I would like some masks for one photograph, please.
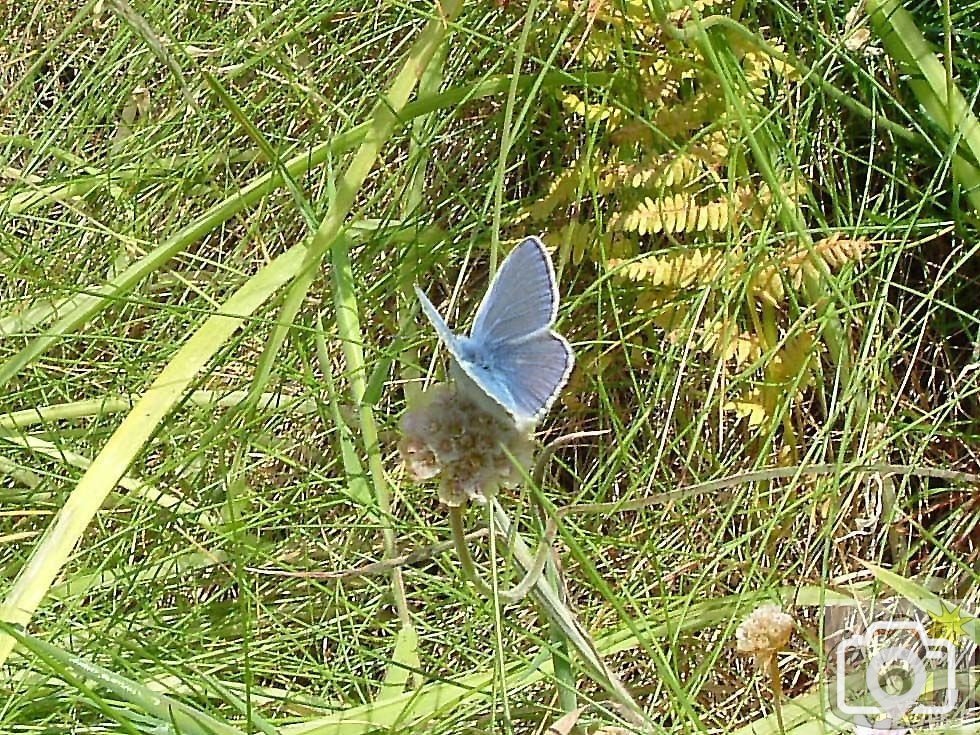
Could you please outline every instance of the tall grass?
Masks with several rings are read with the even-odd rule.
[[[785,729],[832,728],[812,691],[825,658],[817,630],[824,604],[890,590],[927,608],[975,590],[978,381],[976,194],[975,83],[955,65],[975,48],[965,8],[935,12],[881,1],[854,17],[841,4],[646,7],[717,83],[731,145],[723,174],[759,183],[805,182],[805,195],[775,195],[771,210],[711,241],[673,232],[642,236],[625,259],[529,213],[571,163],[608,152],[608,122],[571,111],[566,97],[627,109],[656,135],[652,103],[629,92],[649,50],[637,36],[614,47],[606,69],[577,54],[603,29],[596,8],[532,3],[198,5],[112,1],[1,9],[0,169],[0,731],[241,733],[540,732],[580,705],[583,733],[611,725],[638,731],[778,731],[772,683],[734,650],[735,627],[760,602],[777,602],[796,615],[799,630],[780,661]],[[397,454],[398,418],[426,378],[443,372],[432,334],[417,325],[411,285],[420,281],[465,325],[505,247],[537,228],[549,230],[564,300],[559,325],[581,355],[574,379],[540,430],[543,442],[577,431],[606,432],[559,448],[539,487],[502,497],[495,516],[473,508],[461,519],[491,595],[468,583],[450,543],[450,520],[431,487],[408,482]],[[864,244],[860,261],[809,270],[783,301],[753,310],[754,271],[740,260],[724,280],[693,277],[667,296],[621,272],[647,255],[751,252],[757,265],[789,243],[801,253],[837,232]],[[747,43],[796,69],[791,94],[759,97],[738,59]],[[702,330],[721,314],[736,314],[763,346],[742,363],[705,346]],[[602,228],[613,218],[601,182],[582,168],[570,183],[578,199],[569,214]],[[548,570],[526,599],[511,603],[501,595],[531,563],[528,550],[549,532],[558,535]],[[796,333],[815,324],[807,378],[786,387],[773,368]],[[762,413],[732,409],[749,385],[766,398]],[[684,314],[669,329],[652,304]]]

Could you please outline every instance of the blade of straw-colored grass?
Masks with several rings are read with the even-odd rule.
[[[99,418],[130,410],[139,397],[132,395],[91,399],[13,411],[0,416],[0,432],[26,428],[40,424],[84,418]],[[198,407],[230,408],[238,405],[246,398],[246,391],[195,390],[188,396],[188,402]],[[310,399],[297,400],[286,394],[268,392],[261,395],[257,407],[261,410],[273,408],[286,408],[290,414],[305,415],[316,413],[316,404]]]
[[[781,704],[783,731],[775,714],[754,721],[734,731],[731,735],[784,735],[791,732],[795,735],[803,735],[811,732],[815,735],[829,735],[846,729],[853,732],[853,725],[842,720],[830,719],[826,706],[825,691],[820,690],[799,697],[784,699]]]
[[[94,590],[123,584],[133,587],[143,581],[149,582],[174,577],[185,579],[190,572],[225,564],[228,560],[227,554],[219,550],[205,552],[194,551],[182,553],[154,564],[129,565],[87,574],[76,574],[64,582],[54,586],[49,591],[49,597],[53,599],[65,599],[82,596]]]
[[[934,619],[956,611],[960,610],[960,605],[945,600],[923,586],[892,571],[868,562],[862,562],[872,573],[879,580],[891,588],[917,608],[926,613]],[[964,612],[961,621],[964,632],[975,642],[980,644],[980,620],[973,615]]]
[[[405,687],[413,671],[417,671],[420,665],[418,650],[418,637],[415,627],[409,623],[399,629],[392,654],[381,687],[374,701],[381,702],[396,697],[405,691]]]
[[[953,82],[919,30],[911,13],[904,9],[899,0],[867,0],[866,9],[871,23],[887,51],[909,76],[908,84],[925,111],[936,125],[949,136],[953,147],[951,151],[953,172],[959,185],[963,187],[973,209],[980,212],[980,169],[954,150],[963,145],[973,162],[980,161],[980,124],[972,112],[970,105]]]
[[[405,254],[399,264],[398,287],[400,291],[399,335],[403,346],[398,355],[406,402],[409,406],[413,405],[421,389],[419,382],[421,375],[418,351],[415,345],[417,302],[413,288],[418,276],[420,260],[419,242],[417,238],[408,243]],[[404,219],[412,218],[423,200],[427,167],[429,161],[428,148],[421,142],[434,122],[430,116],[420,116],[413,121],[410,148],[410,158],[414,163],[402,202],[401,211]],[[442,70],[449,44],[444,47],[439,59],[428,68],[420,81],[419,94],[435,94],[442,82]]]
[[[248,699],[242,700],[233,690],[218,679],[204,671],[198,670],[194,672],[205,682],[207,688],[222,698],[225,702],[230,704],[238,710],[243,718],[250,723],[249,733],[260,732],[270,735],[278,735],[278,729],[267,719],[258,713],[253,705],[254,700],[250,688],[246,691]]]
[[[471,701],[491,699],[490,691],[498,674],[492,670],[485,670],[455,681],[433,683],[415,691],[403,692],[389,698],[345,710],[306,722],[287,725],[281,728],[282,735],[361,735],[380,730],[417,731],[421,724],[441,712],[451,711]],[[507,680],[507,690],[512,692],[534,685],[550,674],[549,662],[541,660],[539,665],[514,667]]]
[[[118,697],[158,719],[163,729],[169,730],[171,726],[181,733],[207,735],[245,735],[242,731],[199,710],[150,689],[142,684],[68,652],[19,630],[13,625],[0,622],[0,630],[35,654],[57,673],[67,673],[69,679],[76,678],[113,692]]]
[[[0,620],[23,625],[28,623],[94,515],[162,420],[178,402],[195,376],[249,316],[300,270],[306,257],[305,249],[301,244],[281,255],[256,274],[225,302],[221,312],[210,317],[184,344],[113,433],[70,495],[16,579],[0,608]],[[13,639],[0,633],[0,663],[4,662],[12,649]]]
[[[198,110],[199,106],[187,82],[180,64],[170,49],[172,45],[168,40],[162,39],[149,22],[128,3],[124,0],[109,0],[108,4],[118,16],[140,36],[147,47],[167,68],[180,90],[188,108]]]
[[[605,73],[554,70],[543,75],[525,75],[513,80],[510,75],[493,76],[477,83],[470,83],[422,98],[406,106],[401,115],[403,121],[426,115],[440,109],[453,109],[466,102],[500,94],[509,90],[515,84],[520,91],[535,86],[546,87],[601,85],[607,83],[613,76]],[[175,156],[164,163],[152,166],[124,167],[73,179],[69,182],[61,181],[32,185],[27,189],[11,186],[0,188],[0,212],[11,214],[26,213],[31,207],[58,201],[65,197],[58,195],[69,183],[78,185],[77,195],[81,196],[104,187],[111,188],[120,182],[132,183],[144,179],[158,179],[176,171],[183,165],[195,161],[190,156]],[[308,151],[302,151],[284,163],[292,176],[299,176],[317,167],[330,157],[349,150],[362,140],[370,124],[365,122]],[[270,171],[258,177],[233,195],[211,209],[181,232],[193,227],[199,230],[205,219],[212,219],[219,207],[228,213],[221,219],[213,222],[213,229],[242,209],[252,204],[263,195],[275,190],[282,182],[276,179],[276,172]],[[230,159],[228,154],[210,157],[204,167],[216,165]],[[253,157],[245,153],[231,154],[232,159],[251,162]],[[252,196],[255,185],[265,190],[257,196]],[[0,144],[18,136],[0,136]]]
[[[242,286],[188,339],[115,431],[69,497],[15,581],[0,608],[0,619],[26,626],[111,488],[134,460],[161,421],[178,402],[196,375],[244,322],[280,288],[308,268],[315,267],[330,246],[337,259],[341,232],[360,188],[375,163],[381,149],[398,124],[398,113],[405,105],[417,79],[446,35],[448,24],[461,7],[461,1],[442,6],[442,15],[427,24],[383,99],[375,106],[361,145],[338,184],[335,198],[308,248],[302,242],[272,261]],[[0,666],[5,662],[16,642],[8,635],[0,635]],[[350,304],[338,304],[338,313]]]
[[[60,299],[45,299],[21,311],[17,311],[17,302],[4,305],[13,308],[0,318],[0,337],[10,336],[27,333],[35,329],[41,324],[55,317],[59,314],[71,310],[77,306],[78,295]]]
[[[182,498],[160,490],[141,480],[127,475],[123,475],[116,479],[115,485],[126,490],[126,497],[142,499],[176,514],[193,515],[204,528],[216,528],[220,523],[218,518],[210,513],[204,513],[191,503]],[[21,448],[86,471],[91,466],[93,461],[82,455],[64,449],[51,442],[32,436],[0,436],[0,442],[7,442]]]

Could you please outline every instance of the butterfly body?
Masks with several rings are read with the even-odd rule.
[[[557,313],[558,293],[551,259],[542,242],[537,237],[529,237],[517,246],[500,266],[478,310],[469,336],[455,335],[422,291],[415,287],[423,310],[452,356],[451,375],[460,388],[487,411],[513,423],[522,430],[529,430],[543,417],[567,381],[574,363],[573,351],[567,341],[552,329]]]

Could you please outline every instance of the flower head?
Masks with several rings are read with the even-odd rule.
[[[736,629],[737,651],[753,655],[758,666],[762,666],[787,645],[792,634],[795,624],[794,618],[775,605],[765,604],[755,609]]]
[[[520,482],[531,462],[533,445],[529,435],[481,408],[453,385],[437,384],[425,391],[416,405],[405,413],[401,421],[402,438],[399,449],[409,475],[418,482],[440,475],[439,499],[446,505],[459,507],[470,501],[485,503],[494,496],[500,487],[514,487]]]

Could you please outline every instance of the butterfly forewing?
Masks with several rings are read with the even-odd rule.
[[[502,263],[476,315],[471,332],[471,339],[488,347],[523,338],[553,324],[556,315],[558,296],[552,264],[542,242],[537,237],[529,237],[519,244]]]
[[[530,237],[517,246],[503,262],[477,312],[469,338],[455,336],[421,289],[415,288],[423,310],[452,355],[452,371],[456,384],[489,413],[511,420],[522,430],[531,429],[548,409],[566,382],[573,366],[573,352],[567,341],[551,330],[557,311],[558,294],[550,256],[538,238]]]

